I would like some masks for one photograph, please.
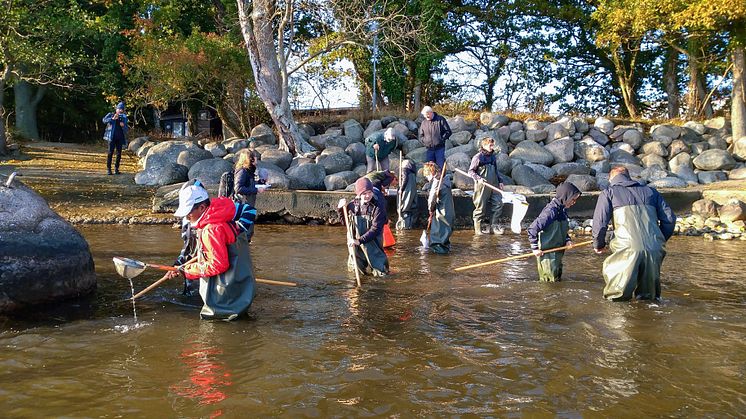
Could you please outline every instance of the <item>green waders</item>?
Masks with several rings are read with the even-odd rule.
[[[557,220],[548,225],[545,229],[539,232],[538,242],[540,250],[548,250],[554,248],[565,246],[567,234],[569,230],[569,222],[566,220]],[[557,251],[537,257],[537,267],[539,275],[539,280],[543,282],[560,282],[562,274],[562,262],[564,251]]]
[[[614,237],[611,241],[609,247],[613,253],[604,260],[603,267],[603,274],[606,285],[604,289],[604,298],[616,301],[629,300],[633,298],[642,299],[660,299],[660,270],[665,254],[665,239],[659,228],[656,210],[653,206],[625,206],[614,209],[613,213],[614,227]]]
[[[418,200],[417,192],[416,175],[412,173],[407,173],[406,175],[407,179],[406,186],[402,191],[401,202],[400,201],[401,209],[401,218],[397,220],[396,227],[397,230],[408,230],[412,229],[415,218],[417,206],[417,198]]]
[[[499,225],[499,219],[502,213],[503,205],[501,194],[486,186],[481,182],[475,182],[473,200],[475,208],[473,212],[473,221],[476,234],[478,227],[481,231],[481,225],[489,217],[491,225],[494,231]],[[481,166],[477,169],[477,173],[487,182],[496,187],[499,185],[499,177],[494,164]]]
[[[355,261],[348,260],[348,269],[353,270],[356,263],[358,269],[365,274],[371,274],[374,276],[383,276],[389,273],[389,262],[383,248],[383,238],[381,233],[371,241],[354,247],[355,251]],[[353,215],[353,226],[357,232],[354,237],[359,237],[370,229],[372,222],[366,217],[358,215]],[[367,271],[369,267],[372,271]]]
[[[453,231],[454,215],[454,204],[452,195],[450,177],[446,175],[440,188],[437,198],[430,231],[430,247],[435,253],[444,254],[450,252],[450,237]],[[430,199],[436,199],[433,192]],[[433,186],[438,182],[435,180]]]

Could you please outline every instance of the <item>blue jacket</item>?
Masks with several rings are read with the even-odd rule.
[[[650,230],[658,226],[664,238],[667,241],[673,234],[676,218],[672,210],[666,203],[658,191],[653,188],[642,185],[630,179],[628,175],[619,174],[613,178],[609,187],[600,194],[595,209],[593,221],[593,244],[595,249],[601,249],[606,247],[606,234],[609,223],[612,219],[614,211],[620,208],[628,206],[647,207],[657,215],[658,225],[654,226],[640,226],[640,230]],[[622,226],[614,226],[619,229]]]
[[[117,122],[117,120],[114,120],[113,117],[116,113],[109,112],[103,119],[103,123],[106,124],[106,129],[102,138],[109,143],[113,138],[114,133],[113,124]],[[125,143],[129,127],[128,126],[128,122],[126,114],[120,113],[118,121],[120,122],[124,122],[123,132],[125,137]]]
[[[257,189],[255,185],[255,168],[251,169],[241,168],[235,171],[234,190],[234,194],[244,195],[248,195],[257,194]]]

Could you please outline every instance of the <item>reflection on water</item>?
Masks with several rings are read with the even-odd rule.
[[[299,288],[260,286],[248,319],[232,323],[199,321],[199,303],[181,296],[181,281],[168,282],[137,301],[138,327],[133,327],[130,284],[115,273],[110,257],[121,255],[164,265],[172,262],[181,247],[178,231],[164,226],[95,226],[82,229],[94,252],[99,282],[98,291],[91,297],[10,318],[0,318],[0,407],[6,417],[184,417],[469,416],[672,416],[676,417],[739,416],[746,410],[746,319],[746,288],[739,270],[745,242],[705,242],[696,238],[673,237],[662,269],[663,298],[661,302],[608,303],[601,298],[603,283],[600,271],[603,260],[586,247],[566,252],[563,283],[539,283],[533,257],[455,273],[454,268],[529,251],[525,236],[474,236],[468,231],[455,232],[450,256],[421,253],[418,229],[397,236],[397,247],[389,254],[394,275],[384,279],[364,278],[361,290],[354,287],[354,274],[348,272],[342,228],[259,226],[251,249],[258,277],[299,282]],[[155,281],[157,273],[147,271],[133,280],[136,291]]]

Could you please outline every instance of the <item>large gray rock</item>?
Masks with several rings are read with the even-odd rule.
[[[151,148],[158,144],[157,143],[149,141],[148,141],[144,143],[137,149],[136,153],[137,157],[141,159],[141,165],[144,164],[144,159]]]
[[[290,189],[290,179],[282,169],[276,165],[263,160],[257,162],[257,167],[260,169],[264,169],[267,175],[267,183],[272,185],[272,189],[276,189],[285,190]]]
[[[746,167],[743,167],[731,170],[728,174],[728,178],[731,180],[742,180],[746,179]]]
[[[499,139],[507,143],[510,139],[510,136],[512,133],[509,128],[510,127],[504,126],[502,127],[501,127],[496,130],[495,131]]]
[[[326,175],[351,170],[353,166],[353,159],[343,151],[333,152],[334,153],[325,154],[323,153],[316,158],[316,163],[324,167]]]
[[[178,154],[176,162],[190,169],[196,162],[207,159],[213,159],[214,157],[211,152],[198,147],[190,147]]]
[[[697,176],[700,184],[708,184],[720,181],[728,180],[728,177],[725,172],[721,171],[701,171],[697,173]]]
[[[524,131],[520,130],[518,131],[512,131],[509,138],[510,143],[515,144],[517,144],[521,142],[526,140],[525,134]]]
[[[258,144],[275,145],[277,144],[277,138],[274,133],[271,127],[263,123],[256,126],[251,130],[250,135]]]
[[[668,124],[663,124],[659,125],[655,125],[651,127],[650,133],[653,138],[659,140],[658,138],[661,137],[669,138],[670,140],[674,140],[680,137],[681,133],[681,128],[677,126]]]
[[[691,152],[692,156],[696,158],[699,155],[703,152],[710,149],[709,144],[710,143],[704,142],[698,142],[696,143],[690,143]]]
[[[221,158],[225,157],[228,153],[225,147],[222,143],[213,142],[205,145],[204,149],[211,153],[213,157],[217,158]]]
[[[642,164],[644,168],[658,167],[661,169],[666,169],[668,166],[668,161],[662,157],[658,155],[654,154],[643,155],[642,159]]]
[[[688,186],[687,181],[678,177],[665,177],[667,178],[659,179],[649,183],[648,186],[658,189],[665,188],[683,188]]]
[[[219,184],[220,178],[224,172],[234,170],[233,164],[229,161],[222,159],[209,159],[207,160],[203,160],[196,163],[189,169],[188,174],[189,180],[198,179],[203,183],[207,185],[214,185]]]
[[[695,201],[692,205],[692,213],[702,216],[705,219],[718,216],[718,212],[719,206],[715,201],[708,199],[702,199]]]
[[[560,163],[569,162],[573,160],[574,156],[574,141],[568,137],[558,139],[544,146],[545,150],[549,152],[553,155],[555,163]]]
[[[690,144],[703,141],[703,138],[698,134],[694,131],[688,128],[684,127],[682,129],[682,134],[680,138],[681,139],[688,144]]]
[[[722,130],[731,131],[731,125],[730,120],[723,117],[715,117],[704,122],[705,127],[711,130]]]
[[[392,116],[388,115],[390,116],[385,116],[381,118],[381,123],[383,127],[388,127],[391,123],[398,122],[398,118],[394,116]]]
[[[567,116],[563,116],[554,123],[556,123],[564,127],[568,132],[568,136],[573,136],[576,132],[574,120],[575,119]]]
[[[700,135],[705,134],[706,130],[706,127],[701,123],[694,121],[687,121],[683,126],[693,130],[694,131],[698,134]]]
[[[604,117],[600,117],[595,120],[594,125],[595,128],[607,135],[610,135],[613,131],[614,123],[608,119]]]
[[[669,177],[669,173],[665,170],[656,165],[652,167],[648,167],[641,172],[640,177],[645,181],[649,183],[650,182],[668,177]]]
[[[622,137],[624,143],[628,144],[636,150],[640,148],[643,143],[643,137],[641,132],[635,129],[630,129],[625,131]]]
[[[447,122],[452,131],[453,132],[468,131],[473,134],[477,128],[477,124],[471,121],[467,121],[461,116],[457,116],[455,117],[447,119]]]
[[[48,207],[46,201],[36,193],[18,181],[14,181],[10,188],[4,186],[5,179],[0,187],[0,261],[0,312],[8,312],[37,304],[55,302],[88,294],[97,288],[94,264],[88,244],[78,231]]]
[[[480,120],[481,124],[491,129],[495,129],[506,125],[510,122],[509,118],[503,115],[496,114],[489,112],[482,112],[480,115]]]
[[[547,131],[543,130],[527,130],[525,133],[525,138],[530,141],[539,142],[546,140],[548,138],[548,134]]]
[[[234,138],[235,139],[230,139],[223,142],[224,146],[228,154],[234,154],[243,149],[247,148],[250,140],[246,139]]]
[[[532,188],[534,191],[534,187],[542,185],[551,185],[545,178],[526,165],[521,164],[512,169],[511,177],[515,182],[518,185],[526,186]]]
[[[472,134],[468,131],[462,131],[458,132],[454,132],[451,136],[450,138],[453,143],[457,145],[462,145],[466,144],[471,140],[472,136]]]
[[[150,141],[150,137],[148,136],[143,136],[134,139],[128,143],[127,148],[132,152],[136,154],[139,148],[145,143]]]
[[[381,120],[371,120],[368,124],[363,133],[363,137],[366,138],[377,131],[382,130],[383,128],[383,124],[382,126]]]
[[[419,164],[426,162],[427,156],[427,150],[425,147],[421,147],[413,150],[406,154],[406,157],[416,163],[421,163]]]
[[[727,203],[721,207],[720,207],[718,212],[720,217],[721,221],[726,222],[742,221],[746,221],[746,203],[743,202],[736,199],[732,199]]]
[[[668,156],[669,152],[665,145],[659,141],[652,141],[643,145],[642,150],[643,154],[654,154],[659,156],[664,157]]]
[[[668,164],[670,170],[678,177],[683,179],[694,183],[698,183],[698,178],[695,173],[694,173],[690,155],[687,153],[679,153],[670,160]]]
[[[481,140],[486,137],[490,138],[494,140],[494,151],[498,153],[508,153],[509,149],[507,142],[501,138],[497,131],[492,130],[490,131],[477,131],[475,134],[475,138],[472,142],[477,151],[481,146]]]
[[[312,125],[303,123],[302,124],[298,124],[298,127],[301,132],[302,135],[307,142],[310,137],[317,135],[316,134],[316,132]]]
[[[332,138],[335,138],[339,136],[339,134],[328,134],[324,133],[324,134],[317,135],[309,137],[308,142],[318,150],[323,150],[326,146],[327,141]]]
[[[575,162],[568,162],[556,164],[551,168],[556,172],[557,176],[568,176],[572,174],[586,175],[590,174],[590,168],[584,164]]]
[[[275,165],[283,171],[288,169],[293,159],[293,157],[291,153],[287,151],[276,149],[268,150],[262,153],[262,161]]]
[[[611,163],[622,163],[640,165],[641,163],[639,159],[634,155],[622,149],[619,149],[612,152],[609,159]]]
[[[518,121],[513,121],[508,124],[509,129],[513,132],[522,131],[524,130],[524,126],[522,122]]]
[[[598,174],[601,173],[609,173],[611,168],[611,166],[608,160],[602,160],[596,162],[590,163],[590,168]]]
[[[551,143],[555,140],[567,137],[571,135],[567,129],[561,124],[556,122],[546,126],[544,129],[547,135],[546,138],[547,143]]]
[[[363,136],[364,130],[360,123],[353,119],[349,119],[343,123],[344,136],[358,142],[363,140]]]
[[[351,157],[353,162],[353,166],[366,163],[366,147],[361,143],[356,142],[347,146],[344,152]]]
[[[602,146],[606,146],[610,142],[610,138],[606,134],[595,128],[591,128],[588,132],[588,136],[583,138],[589,137],[597,143]]]
[[[474,156],[477,152],[477,151],[473,143],[463,145],[451,148],[445,152],[446,158],[454,154],[459,153],[464,153],[470,158]]]
[[[693,159],[693,163],[696,168],[707,171],[716,170],[728,170],[732,169],[736,166],[736,162],[727,151],[715,149],[717,150],[706,150]]]
[[[136,173],[134,180],[136,184],[148,186],[163,186],[186,181],[188,178],[188,173],[189,169],[185,166],[171,162],[160,166],[155,166]]]
[[[353,171],[345,171],[343,172],[335,173],[326,176],[324,180],[325,187],[327,191],[341,190],[345,190],[348,186],[356,181],[359,177],[359,175]]]
[[[718,135],[706,134],[702,136],[705,141],[709,144],[709,149],[715,149],[728,150],[728,143],[726,139]]]
[[[577,117],[573,117],[573,121],[575,128],[576,133],[585,134],[589,132],[590,127],[587,121],[583,118]]]
[[[528,162],[524,164],[546,179],[549,180],[556,176],[557,174],[555,170],[549,167],[540,164],[530,163]]]
[[[590,137],[586,137],[574,144],[574,151],[575,155],[578,159],[582,159],[592,163],[601,160],[607,160],[609,157],[609,152],[603,147],[591,138]]]
[[[618,143],[613,143],[609,150],[609,151],[612,155],[616,150],[622,150],[630,154],[635,154],[635,149],[631,146],[628,144],[621,142],[616,142]]]
[[[554,162],[554,156],[540,145],[530,141],[524,141],[516,146],[516,148],[510,154],[511,159],[520,159],[526,162],[541,164],[549,167]],[[523,186],[529,186],[528,184]]]
[[[455,153],[446,158],[447,167],[450,172],[457,168],[466,172],[469,168],[471,162],[471,158],[467,154],[463,153]]]
[[[293,189],[316,190],[325,190],[326,188],[324,182],[326,175],[324,167],[318,164],[311,163],[289,168],[287,174],[290,179],[290,187]]]
[[[404,154],[407,155],[414,150],[420,148],[424,148],[424,146],[420,141],[415,139],[405,141],[402,145],[402,149]]]
[[[672,158],[680,153],[688,153],[692,152],[690,146],[681,140],[673,140],[668,147],[669,153],[669,157]]]
[[[571,183],[577,187],[580,191],[584,192],[595,191],[599,189],[597,181],[595,176],[575,174],[572,174],[567,177],[566,181]]]
[[[337,136],[327,139],[325,144],[325,148],[335,147],[339,147],[343,150],[351,144],[357,142],[359,142],[352,138],[345,136]]]
[[[185,150],[199,147],[191,142],[185,141],[166,141],[155,145],[149,149],[146,156],[145,155],[143,166],[146,170],[153,167],[162,166],[168,163],[176,163],[178,157],[181,152]]]

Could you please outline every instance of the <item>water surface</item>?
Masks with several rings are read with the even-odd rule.
[[[81,228],[94,254],[100,288],[90,298],[10,318],[0,318],[0,407],[6,417],[243,417],[280,415],[292,417],[443,416],[681,417],[740,416],[746,409],[746,290],[740,270],[746,242],[707,242],[699,238],[673,237],[662,272],[663,302],[611,303],[601,299],[603,282],[600,271],[603,258],[593,255],[587,247],[565,255],[565,282],[554,284],[539,283],[533,258],[457,273],[452,268],[529,251],[525,236],[475,237],[468,231],[455,232],[451,256],[423,254],[419,251],[419,229],[402,236],[390,259],[394,275],[385,279],[364,278],[362,290],[354,288],[354,276],[345,271],[344,229],[336,227],[295,227],[258,225],[252,250],[257,277],[295,281],[303,286],[296,288],[261,286],[248,318],[232,323],[199,321],[197,302],[183,298],[178,280],[154,290],[137,303],[138,325],[133,320],[130,283],[116,274],[110,258],[121,255],[154,263],[170,264],[180,250],[179,231],[163,226],[94,226]],[[133,280],[137,291],[161,277],[161,272],[148,270]]]

